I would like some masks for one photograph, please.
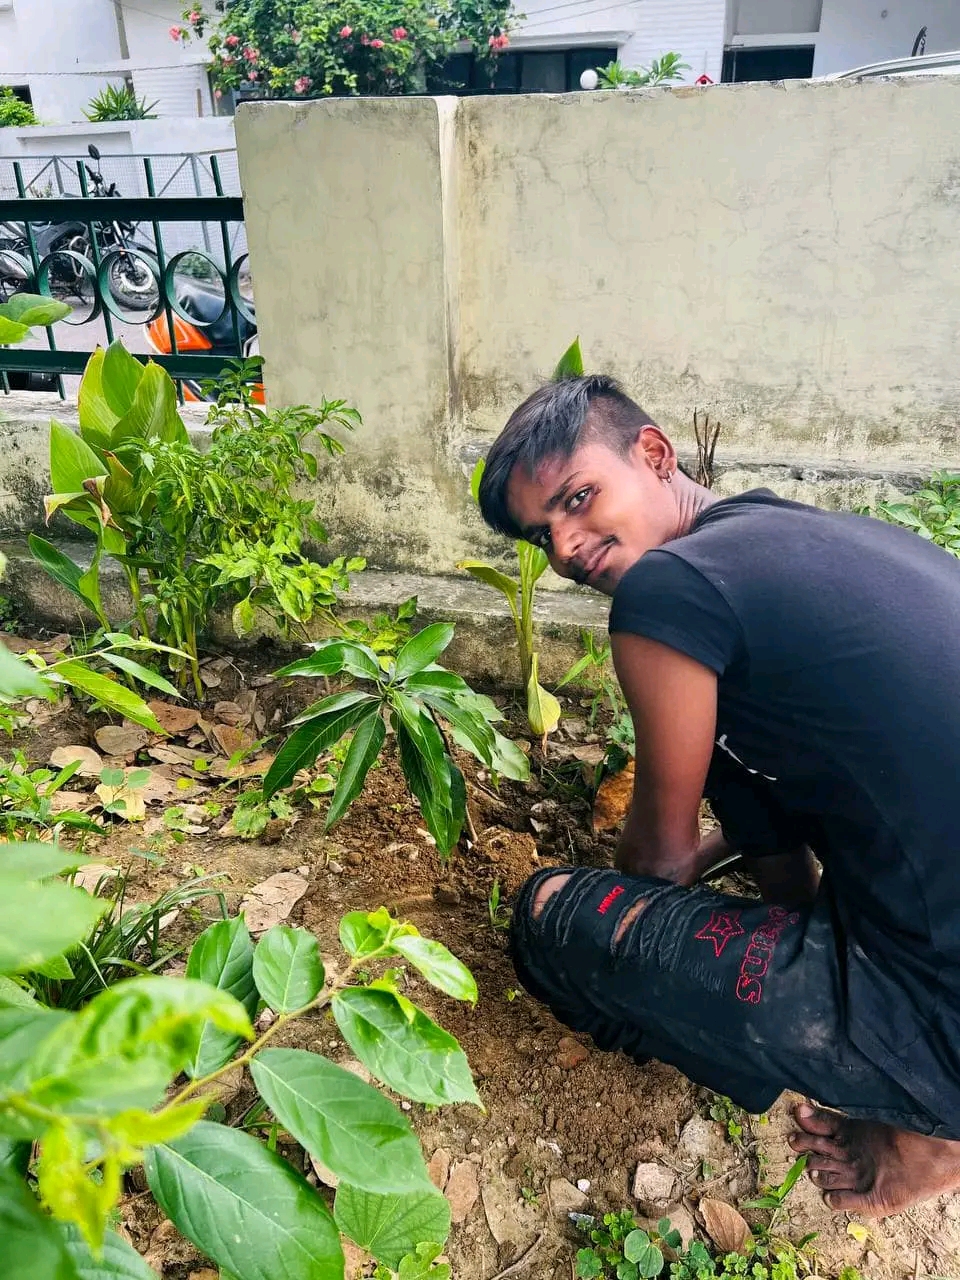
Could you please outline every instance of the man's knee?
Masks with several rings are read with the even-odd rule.
[[[616,943],[620,941],[628,929],[638,917],[647,904],[646,900],[642,899],[630,907],[624,914],[618,925],[614,935],[614,942]]]
[[[540,886],[535,895],[531,910],[532,918],[537,919],[541,914],[549,898],[561,890],[570,878],[570,873],[548,877]]]

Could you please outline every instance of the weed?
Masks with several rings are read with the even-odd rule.
[[[107,84],[88,104],[83,113],[90,122],[108,122],[155,119],[157,102],[148,104],[144,96],[138,100],[130,85],[111,85]]]
[[[265,800],[262,789],[252,789],[241,794],[233,811],[232,820],[234,828],[241,839],[250,840],[257,838],[265,829],[272,819],[290,819],[294,811],[287,797],[282,794],[275,794]]]
[[[722,423],[716,420],[711,427],[709,414],[705,413],[701,424],[699,412],[695,408],[693,418],[694,430],[697,452],[697,466],[694,481],[712,490],[715,477],[714,472],[714,459],[717,442],[722,431]]]
[[[745,1112],[724,1095],[713,1095],[709,1102],[708,1113],[711,1119],[724,1125],[729,1138],[738,1147],[742,1147],[746,1116]]]
[[[492,928],[496,931],[509,929],[510,911],[502,904],[500,882],[498,878],[493,884],[490,891],[487,904],[488,910],[488,917]]]
[[[505,998],[508,1003],[512,1003],[523,994],[521,989],[510,988],[505,991]]]
[[[768,1208],[774,1210],[775,1214],[782,1209],[786,1199],[798,1181],[806,1167],[808,1156],[802,1155],[791,1166],[783,1180],[780,1184],[766,1188],[763,1194],[755,1199],[743,1202],[743,1208]]]
[[[682,62],[680,54],[669,52],[653,60],[648,68],[628,69],[618,60],[613,61],[602,68],[597,68],[600,88],[605,89],[646,87],[681,78],[682,70],[689,69],[689,65]]]
[[[385,612],[377,613],[370,624],[360,618],[339,623],[339,628],[344,637],[367,646],[377,654],[383,667],[387,667],[402,645],[409,639],[417,608],[417,597],[413,596],[400,604],[392,614]]]
[[[938,472],[933,475],[927,485],[899,502],[878,503],[874,510],[865,509],[860,514],[872,514],[886,521],[912,529],[920,536],[942,547],[955,556],[960,557],[960,474]]]
[[[681,1243],[680,1233],[673,1228],[668,1218],[663,1218],[658,1222],[656,1230],[648,1231],[638,1228],[635,1218],[628,1210],[617,1213],[608,1213],[603,1216],[602,1224],[598,1226],[593,1219],[586,1219],[584,1225],[592,1244],[578,1251],[576,1259],[576,1275],[582,1280],[592,1280],[596,1277],[614,1277],[618,1280],[639,1280],[659,1276],[664,1266],[663,1245],[675,1250]]]
[[[58,771],[45,768],[31,770],[26,757],[22,751],[15,749],[12,754],[12,760],[0,759],[0,826],[7,840],[25,838],[40,832],[52,832],[56,834],[66,829],[83,833],[97,829],[97,824],[80,811],[57,809],[52,798],[77,774],[81,762],[77,761]]]

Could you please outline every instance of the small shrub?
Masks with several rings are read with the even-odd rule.
[[[681,62],[681,55],[672,52],[664,54],[661,58],[653,60],[648,68],[626,69],[618,59],[597,70],[600,88],[607,89],[648,87],[674,80],[680,79],[682,71],[689,69],[689,64]]]
[[[132,87],[125,85],[108,85],[90,101],[84,114],[90,122],[105,122],[156,119],[155,109],[157,102],[148,105],[145,96],[138,101]]]
[[[31,105],[23,101],[8,86],[0,86],[0,128],[7,127],[26,127],[40,124]]]
[[[928,484],[901,501],[881,503],[870,513],[888,522],[912,529],[920,536],[942,547],[955,556],[960,557],[960,474],[938,472],[933,475]]]

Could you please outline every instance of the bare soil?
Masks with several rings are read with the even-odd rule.
[[[747,1120],[741,1146],[730,1140],[723,1125],[708,1118],[711,1096],[662,1063],[642,1065],[580,1043],[519,987],[506,950],[505,933],[490,922],[487,899],[497,880],[507,902],[537,866],[575,862],[601,865],[609,862],[614,836],[593,836],[587,801],[561,785],[549,755],[544,767],[533,747],[533,780],[526,786],[505,785],[495,794],[468,758],[462,759],[478,841],[445,864],[438,858],[391,753],[371,774],[362,795],[332,834],[323,833],[322,813],[306,809],[289,828],[249,842],[220,836],[214,826],[202,835],[160,834],[147,841],[133,824],[121,823],[87,842],[86,851],[105,863],[128,863],[130,847],[150,847],[156,861],[135,859],[130,891],[143,900],[198,870],[221,873],[229,907],[235,909],[246,890],[279,871],[300,869],[309,886],[289,919],[317,933],[326,960],[337,967],[337,920],[347,911],[387,906],[448,947],[474,970],[481,995],[474,1010],[447,999],[420,982],[410,981],[413,998],[460,1039],[472,1065],[485,1111],[462,1107],[430,1112],[417,1104],[409,1111],[429,1159],[440,1148],[453,1165],[465,1215],[454,1227],[446,1248],[457,1280],[490,1280],[524,1256],[515,1274],[552,1280],[570,1280],[579,1239],[568,1217],[569,1184],[589,1182],[581,1212],[626,1208],[643,1217],[630,1192],[637,1162],[657,1162],[677,1176],[672,1199],[689,1213],[702,1236],[696,1205],[704,1195],[737,1204],[764,1184],[779,1182],[789,1166],[787,1095],[764,1118]],[[960,1274],[960,1197],[948,1197],[862,1230],[824,1207],[815,1188],[804,1178],[791,1195],[779,1234],[794,1241],[813,1232],[820,1276],[835,1276],[848,1264],[870,1280]],[[123,1230],[166,1280],[214,1280],[216,1272],[166,1223],[135,1175],[121,1207]],[[56,744],[88,743],[104,720],[72,712],[23,737],[31,759],[43,764]],[[330,1019],[318,1015],[291,1028],[286,1042],[320,1050],[336,1059],[348,1056]],[[270,727],[307,701],[296,688],[271,685],[259,690],[264,721]],[[169,933],[185,945],[217,912],[212,899],[209,911],[182,912]],[[232,666],[210,700],[233,697],[253,672]],[[230,1119],[241,1116],[254,1099],[248,1080],[227,1105]],[[287,1158],[316,1179],[300,1147],[280,1142]],[[764,1213],[744,1211],[750,1221],[765,1221]],[[570,717],[583,717],[582,709],[569,705]],[[474,1174],[479,1195],[470,1205]]]

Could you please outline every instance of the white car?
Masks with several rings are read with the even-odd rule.
[[[826,77],[828,79],[858,79],[891,76],[910,76],[960,74],[960,50],[955,51],[895,59],[866,65]]]

